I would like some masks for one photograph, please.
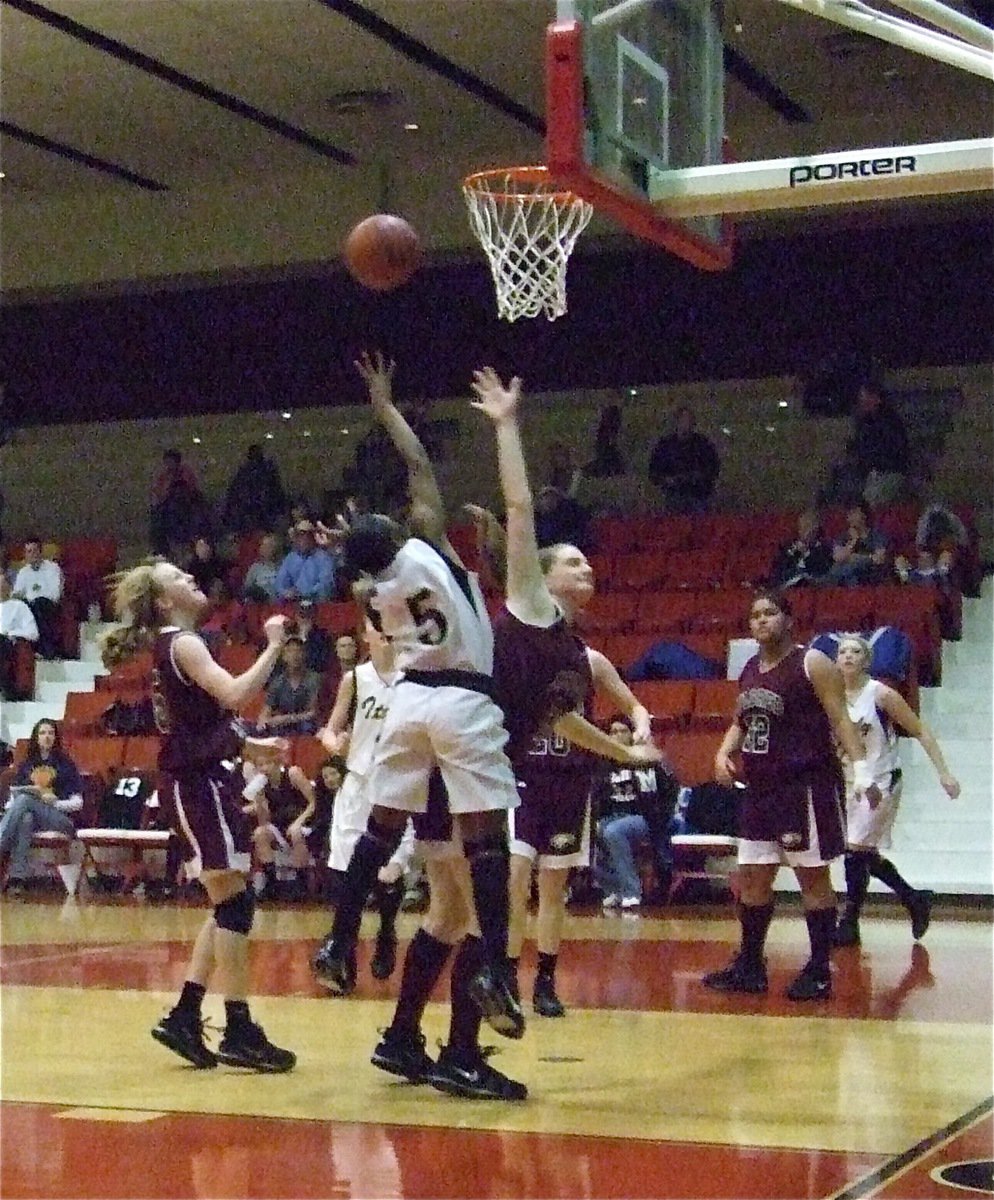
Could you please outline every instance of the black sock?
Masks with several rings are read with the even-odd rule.
[[[537,974],[538,978],[546,978],[550,983],[554,983],[558,955],[554,953],[547,953],[539,952]]]
[[[452,967],[450,988],[451,996],[451,1012],[449,1046],[458,1053],[475,1052],[479,1047],[479,1033],[482,1019],[480,1011],[469,994],[469,984],[484,964],[486,957],[483,939],[469,934],[462,941]]]
[[[206,994],[206,989],[203,985],[187,980],[184,984],[179,998],[175,1006],[175,1010],[191,1015],[199,1016],[203,999]]]
[[[504,840],[493,839],[477,843],[465,843],[465,850],[470,866],[475,906],[488,963],[498,970],[506,970],[507,956],[509,894],[509,852]]]
[[[380,917],[380,935],[394,935],[396,918],[400,908],[404,893],[404,887],[400,881],[390,884],[378,883],[376,887],[377,906]]]
[[[225,1000],[226,1024],[229,1029],[242,1029],[251,1023],[248,1003],[245,1001]]]
[[[836,912],[833,906],[828,908],[807,910],[805,915],[811,946],[811,962],[820,973],[827,974],[829,970],[830,955],[835,927]]]
[[[869,864],[869,873],[896,893],[898,897],[906,907],[914,902],[916,895],[916,889],[912,888],[900,874],[892,862],[875,853],[872,857]]]
[[[766,936],[774,911],[774,904],[771,900],[767,904],[758,906],[739,904],[739,916],[741,927],[741,953],[746,962],[756,965],[761,965],[763,961]]]
[[[419,1030],[425,1007],[451,953],[452,946],[435,938],[420,928],[409,944],[405,958],[397,1004],[391,1028],[415,1033]]]
[[[357,939],[363,911],[370,892],[376,884],[378,872],[389,860],[399,845],[403,829],[391,830],[379,825],[375,818],[370,817],[366,832],[360,837],[343,878],[330,936],[346,951],[351,951]]]
[[[844,863],[847,897],[847,909],[853,919],[858,920],[867,892],[871,868],[871,862],[875,854],[873,850],[846,851]]]

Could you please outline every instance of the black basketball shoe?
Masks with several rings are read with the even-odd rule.
[[[385,980],[393,974],[396,966],[397,942],[396,934],[393,929],[386,929],[381,928],[376,936],[374,952],[370,966],[373,977],[379,980]]]
[[[860,944],[860,936],[858,920],[854,915],[847,910],[839,919],[833,937],[833,944],[838,947],[852,946]]]
[[[436,1065],[425,1051],[425,1038],[422,1034],[403,1030],[396,1030],[391,1027],[385,1030],[371,1057],[371,1064],[389,1073],[405,1078],[412,1083],[423,1083]]]
[[[469,983],[469,994],[485,1019],[494,1031],[508,1038],[519,1039],[524,1035],[525,1019],[520,1000],[516,976],[509,964],[501,973],[486,964]]]
[[[537,1015],[550,1018],[562,1017],[566,1016],[566,1010],[556,992],[554,977],[548,975],[538,974],[535,980],[533,995],[533,1009]]]
[[[349,951],[330,937],[316,953],[312,961],[312,969],[318,982],[333,994],[343,996],[350,994],[355,988],[357,970],[354,946]]]
[[[929,928],[931,917],[931,911],[935,896],[934,892],[927,890],[917,890],[907,907],[911,918],[912,935],[916,941],[921,939]]]
[[[832,982],[830,972],[825,968],[819,968],[809,960],[786,990],[785,996],[792,1001],[823,1000],[831,999],[832,994]]]
[[[502,1074],[489,1065],[484,1051],[478,1049],[471,1051],[454,1051],[449,1045],[441,1048],[438,1061],[426,1076],[427,1082],[437,1089],[448,1094],[469,1098],[520,1101],[527,1099],[528,1092],[526,1086]]]
[[[235,1027],[227,1026],[216,1054],[218,1061],[229,1066],[242,1067],[265,1073],[284,1073],[293,1069],[296,1064],[296,1055],[291,1051],[277,1047],[270,1042],[260,1026],[252,1022]]]
[[[151,1031],[152,1038],[162,1044],[198,1069],[209,1069],[217,1066],[218,1058],[206,1045],[203,1037],[204,1023],[199,1015],[190,1015],[178,1009],[172,1009]]]
[[[769,988],[765,962],[751,963],[740,954],[727,967],[707,974],[701,980],[704,986],[716,991],[754,994],[765,994]]]

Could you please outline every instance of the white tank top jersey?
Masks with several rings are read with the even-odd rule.
[[[388,709],[391,690],[396,675],[392,673],[384,679],[377,671],[372,662],[364,662],[354,669],[355,697],[355,711],[346,763],[348,769],[351,774],[363,776],[368,773],[374,747]]]
[[[864,741],[866,760],[870,767],[875,782],[886,787],[890,786],[892,772],[900,766],[896,730],[888,715],[878,707],[877,699],[884,685],[870,678],[855,697],[847,697],[847,707],[850,718],[860,731]],[[846,778],[851,781],[851,768],[846,762]]]
[[[369,604],[378,616],[383,632],[393,643],[397,670],[462,670],[491,675],[493,670],[493,630],[477,576],[450,563],[430,544],[418,538],[410,538],[399,551],[385,574],[377,579]]]

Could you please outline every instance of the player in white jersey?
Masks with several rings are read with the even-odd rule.
[[[408,534],[387,516],[371,513],[340,524],[344,574],[372,586],[366,611],[394,646],[399,674],[366,781],[374,802],[369,821],[352,855],[330,935],[314,959],[314,971],[331,990],[344,993],[354,985],[356,943],[363,904],[378,872],[398,847],[408,815],[426,811],[430,780],[436,769],[443,780],[450,810],[470,868],[473,895],[485,951],[484,962],[473,982],[473,995],[487,1021],[504,1036],[522,1037],[525,1022],[507,958],[508,886],[507,812],[519,802],[514,779],[504,748],[507,739],[502,712],[493,699],[493,632],[478,580],[468,572],[441,529],[438,546]],[[392,402],[392,366],[364,355],[357,366],[368,387],[372,408],[408,461],[412,528],[421,528],[424,511],[438,512],[443,507],[426,451]]]
[[[342,874],[346,871],[355,848],[367,825],[372,803],[367,781],[376,744],[386,716],[396,674],[392,646],[367,618],[362,634],[371,658],[343,675],[329,719],[317,736],[330,754],[346,754],[347,773],[335,799],[330,836],[329,868]],[[370,968],[375,979],[389,978],[395,967],[397,942],[395,923],[403,895],[402,876],[412,857],[414,841],[413,828],[409,823],[401,844],[378,873],[375,895],[380,922]]]
[[[839,643],[836,662],[844,679],[849,716],[864,738],[866,760],[872,774],[873,786],[865,794],[853,791],[851,767],[845,762],[847,789],[847,847],[845,863],[847,898],[835,932],[835,945],[845,946],[859,943],[859,918],[871,875],[895,892],[910,915],[913,937],[919,940],[926,932],[930,919],[933,892],[912,888],[880,850],[891,846],[891,831],[899,805],[902,787],[902,770],[898,750],[896,725],[919,741],[935,768],[942,788],[952,800],[959,795],[960,785],[950,773],[936,739],[896,690],[868,675],[873,648],[858,634],[846,634]]]

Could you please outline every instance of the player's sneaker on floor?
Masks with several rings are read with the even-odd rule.
[[[354,949],[348,950],[332,938],[328,938],[312,959],[312,969],[318,982],[333,994],[344,996],[349,994],[354,990],[356,981],[356,962]]]
[[[382,1032],[382,1036],[371,1057],[371,1064],[389,1073],[405,1078],[412,1083],[423,1083],[436,1065],[425,1050],[425,1038],[422,1034],[401,1030],[395,1030],[391,1027]]]
[[[830,972],[823,968],[818,968],[809,960],[785,992],[786,997],[793,1001],[822,1000],[830,999],[832,995],[832,982]]]
[[[716,991],[756,994],[765,994],[768,989],[768,980],[765,963],[750,963],[740,954],[725,968],[706,974],[701,981],[704,986]]]
[[[229,1066],[242,1067],[265,1073],[284,1073],[293,1069],[296,1064],[296,1055],[291,1051],[277,1047],[270,1042],[259,1025],[251,1022],[236,1028],[227,1027],[220,1043],[217,1054],[218,1061]]]
[[[200,1015],[189,1015],[177,1009],[173,1009],[150,1031],[153,1039],[165,1046],[198,1069],[209,1069],[217,1066],[217,1057],[205,1044],[203,1035],[204,1023]]]
[[[844,912],[838,921],[833,937],[833,944],[838,947],[852,946],[860,944],[860,937],[858,919],[849,912]]]
[[[500,973],[488,964],[483,967],[469,983],[469,994],[486,1021],[495,1032],[512,1039],[520,1039],[524,1034],[525,1020],[518,991],[517,982],[513,969],[509,966]]]
[[[449,1094],[468,1098],[516,1101],[526,1100],[528,1094],[526,1086],[507,1077],[490,1066],[483,1050],[455,1052],[450,1046],[443,1046],[440,1052],[438,1061],[426,1076],[426,1081],[439,1090]]]
[[[919,890],[914,893],[914,897],[907,906],[911,919],[912,936],[916,941],[921,939],[929,928],[931,917],[931,911],[935,896],[934,892],[927,890]]]
[[[370,964],[373,977],[379,980],[388,979],[393,973],[396,967],[397,941],[396,933],[392,929],[386,930],[381,929],[377,934],[374,951]]]
[[[536,977],[533,994],[533,1008],[537,1015],[545,1017],[564,1017],[567,1011],[556,993],[554,978],[540,974]]]

